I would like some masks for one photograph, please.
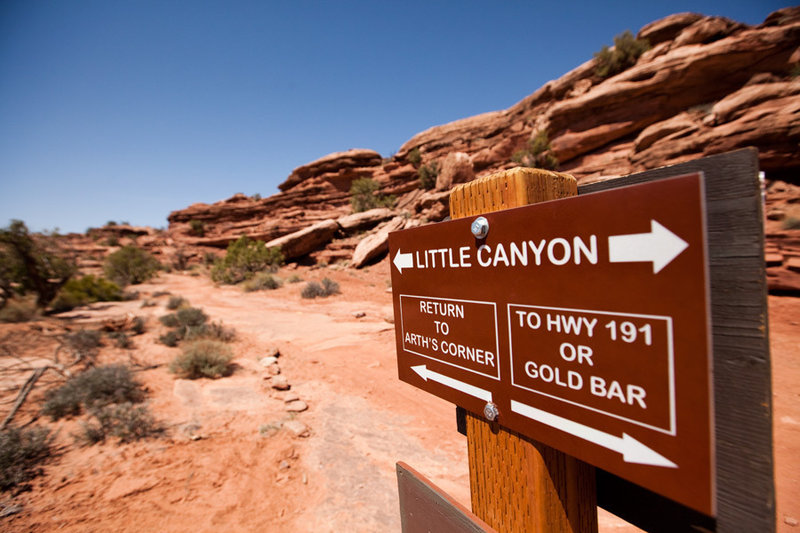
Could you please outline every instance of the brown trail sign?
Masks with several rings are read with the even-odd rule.
[[[711,328],[711,306],[716,314],[741,307],[742,344],[754,344],[765,351],[765,318],[761,326],[749,323],[749,309],[763,306],[763,300],[741,303],[708,281],[727,278],[708,264],[735,263],[733,281],[739,273],[757,274],[749,255],[763,249],[763,228],[760,242],[729,251],[719,243],[720,212],[723,209],[759,214],[753,195],[753,151],[740,151],[725,159],[709,158],[709,164],[681,165],[686,175],[655,171],[665,179],[513,209],[489,213],[390,234],[390,252],[400,379],[601,469],[597,482],[607,482],[605,471],[632,482],[637,500],[654,501],[634,486],[643,487],[712,518],[723,504],[721,520],[729,531],[737,512],[729,507],[748,491],[733,485],[727,473],[732,466],[749,470],[772,502],[771,469],[761,484],[761,457],[771,466],[771,443],[757,448],[736,441],[745,459],[731,458],[726,437],[733,410],[757,416],[749,422],[763,432],[762,405],[769,421],[769,399],[763,400],[765,370],[768,394],[768,351],[765,365],[748,378],[758,387],[750,392],[741,383],[725,383],[725,389],[740,390],[742,398],[725,403],[715,423],[713,398],[721,398],[720,376],[731,375],[729,362],[743,360],[729,345],[727,317],[720,318]],[[734,181],[723,192],[723,176],[709,168],[711,159],[739,170],[741,181]],[[755,511],[738,513],[760,527],[771,523],[759,504]],[[724,237],[736,245],[760,234],[746,221],[743,237]],[[706,228],[706,205],[711,205],[715,241],[710,242]],[[714,199],[704,195],[709,180],[696,170],[710,170]],[[761,398],[759,405],[744,403],[744,396]],[[701,518],[688,519],[705,527],[716,527]],[[712,330],[716,376],[712,378]],[[760,362],[761,352],[748,359]],[[722,464],[715,464],[722,449]]]
[[[392,234],[393,288],[396,293],[399,378],[480,414],[489,402],[499,410],[499,423],[712,516],[708,311],[702,177],[693,175],[486,214],[488,232],[483,239],[472,235],[473,217]]]

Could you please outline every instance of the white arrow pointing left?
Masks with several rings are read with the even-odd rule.
[[[610,263],[621,262],[644,262],[653,261],[653,271],[655,275],[686,249],[689,244],[655,220],[651,218],[651,231],[647,233],[608,236],[609,254]]]
[[[488,402],[492,402],[492,396],[491,392],[466,383],[462,382],[441,374],[428,370],[425,365],[411,366],[411,369],[426,381],[431,380]]]
[[[403,268],[414,268],[413,253],[403,253],[398,249],[393,261],[394,264],[400,273],[402,274]]]
[[[512,411],[531,419],[563,431],[611,450],[622,454],[625,462],[672,468],[677,468],[676,464],[625,433],[619,437],[530,406],[513,400],[511,404]]]

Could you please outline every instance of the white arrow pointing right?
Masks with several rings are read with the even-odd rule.
[[[653,261],[653,273],[656,274],[667,265],[688,247],[689,244],[655,220],[651,218],[651,231],[647,233],[608,236],[609,254],[610,263],[619,262],[644,262]]]
[[[393,260],[394,265],[402,275],[403,268],[414,268],[413,253],[401,253],[399,248]]]
[[[623,432],[622,438],[535,408],[519,402],[512,400],[511,405],[512,411],[531,419],[563,431],[611,450],[622,454],[625,462],[673,468],[677,468],[676,464]]]

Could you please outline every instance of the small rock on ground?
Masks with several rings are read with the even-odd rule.
[[[306,425],[301,422],[297,420],[291,420],[284,422],[283,427],[286,429],[296,437],[307,437],[309,434],[309,429]]]
[[[284,395],[283,399],[285,403],[289,403],[300,399],[298,395],[293,392],[289,392],[285,395]]]
[[[277,364],[278,359],[276,357],[272,356],[261,358],[259,362],[262,366],[267,367]]]
[[[272,388],[279,390],[287,390],[291,387],[285,376],[277,375],[272,378],[271,383]]]
[[[285,408],[287,412],[300,412],[304,411],[308,409],[308,405],[304,401],[300,400],[295,400],[295,401],[288,403]]]
[[[362,318],[366,316],[366,313],[362,311],[358,311],[353,313],[354,318]]]

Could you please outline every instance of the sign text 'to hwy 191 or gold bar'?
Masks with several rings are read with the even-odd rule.
[[[712,428],[707,256],[702,174],[695,174],[487,214],[488,234],[480,239],[470,231],[476,216],[390,234],[399,378],[480,415],[488,402],[497,406],[499,423],[708,515],[714,517]]]

